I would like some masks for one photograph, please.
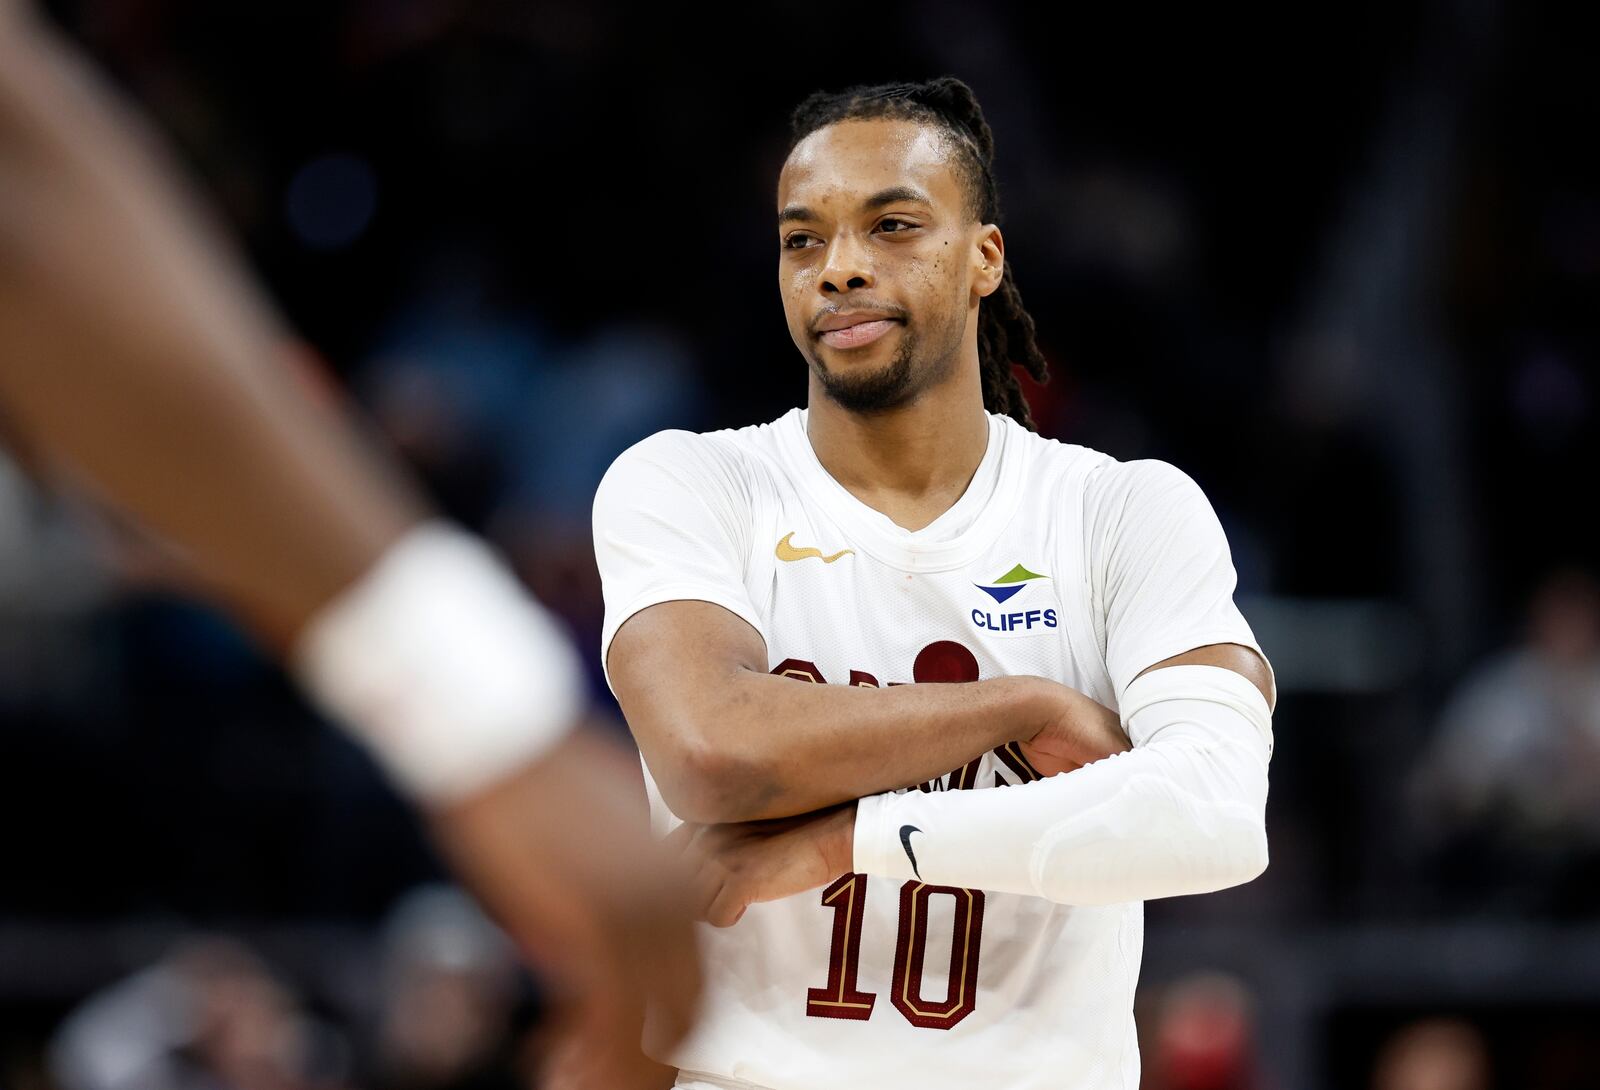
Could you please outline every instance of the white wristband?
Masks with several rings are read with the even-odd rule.
[[[478,539],[439,521],[416,526],[395,542],[366,573],[312,617],[291,651],[290,666],[321,709],[361,738],[401,789],[427,802],[449,802],[471,794],[538,757],[560,740],[581,710],[580,662],[552,616],[525,591],[500,561]]]

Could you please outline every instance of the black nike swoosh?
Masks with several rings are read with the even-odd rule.
[[[910,843],[911,833],[923,831],[918,827],[909,824],[900,826],[899,833],[900,839],[904,850],[913,867],[914,874],[920,879],[920,874],[915,856]]]

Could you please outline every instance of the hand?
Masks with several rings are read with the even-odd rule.
[[[460,874],[536,966],[546,971],[558,1004],[572,1010],[562,1035],[595,1060],[590,1069],[593,1086],[641,1088],[657,1084],[660,1072],[641,1052],[641,1033],[647,1029],[644,1048],[659,1055],[688,1032],[698,1003],[700,975],[687,870],[649,836],[637,761],[581,728],[544,758],[476,796],[433,815],[434,831]]]
[[[852,868],[855,806],[853,802],[825,811],[779,820],[713,825],[684,824],[668,837],[668,844],[678,848],[694,872],[693,887],[699,917],[721,928],[736,924],[750,904],[774,900],[826,885]]]
[[[1117,713],[1068,686],[1052,684],[1052,700],[1044,726],[1031,738],[1020,741],[1021,749],[1034,768],[1046,777],[1073,770],[1094,761],[1132,748]]]
[[[629,1090],[671,1090],[676,1081],[677,1068],[654,1062],[645,1057],[636,1043],[626,1056],[584,1037],[581,1025],[575,1026],[567,1012],[547,1009],[544,1013],[533,1043],[521,1066],[527,1084],[545,1090],[612,1090],[616,1087],[625,1087]]]

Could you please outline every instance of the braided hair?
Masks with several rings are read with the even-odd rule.
[[[967,216],[981,223],[999,223],[998,190],[993,167],[994,139],[971,87],[955,77],[946,76],[916,83],[899,83],[852,87],[840,92],[815,92],[802,101],[792,113],[790,151],[810,134],[829,125],[850,120],[884,119],[907,120],[935,126],[949,135],[956,149],[955,166],[968,194]],[[1019,366],[1038,383],[1048,380],[1048,364],[1036,343],[1035,322],[1022,304],[1010,262],[1005,262],[1001,286],[981,303],[977,336],[984,406],[989,411],[1010,416],[1032,430],[1035,424],[1014,369]]]

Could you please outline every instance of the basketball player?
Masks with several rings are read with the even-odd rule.
[[[0,412],[27,452],[64,466],[81,484],[178,545],[209,587],[278,643],[313,697],[367,743],[401,789],[423,807],[449,858],[533,958],[586,998],[580,1033],[594,1055],[637,1055],[637,1010],[647,993],[668,1005],[667,1036],[683,1032],[696,998],[698,971],[686,884],[647,838],[612,749],[572,729],[582,711],[578,662],[553,621],[479,541],[435,518],[333,404],[313,398],[286,368],[289,334],[199,221],[132,117],[30,12],[0,0]],[[617,1086],[640,1072],[612,1072]]]
[[[607,608],[603,640],[609,679],[641,747],[660,826],[695,866],[708,933],[704,1017],[668,1059],[687,1088],[1133,1088],[1140,1082],[1132,1008],[1142,944],[1142,900],[1216,890],[1253,879],[1267,864],[1264,820],[1274,687],[1269,667],[1232,598],[1235,575],[1220,524],[1194,481],[1165,462],[1126,461],[1035,435],[1012,366],[1043,379],[1045,367],[1010,272],[998,220],[992,137],[969,87],[948,78],[812,95],[793,114],[794,139],[777,184],[778,279],[790,335],[809,367],[808,403],[767,424],[705,434],[662,431],[619,456],[597,492],[593,525]]]

